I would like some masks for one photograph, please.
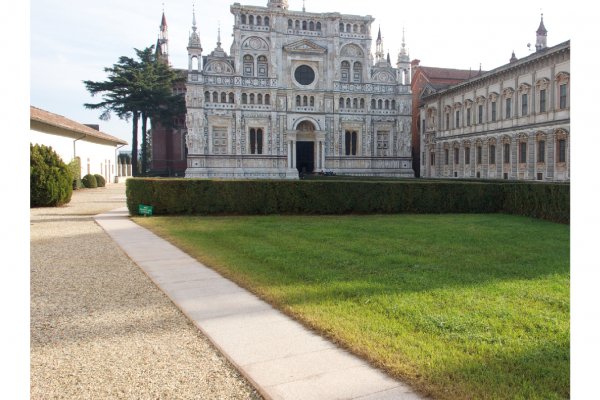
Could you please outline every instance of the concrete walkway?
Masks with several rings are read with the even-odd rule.
[[[352,399],[411,400],[424,399],[404,384],[371,367],[364,361],[339,348],[310,331],[245,290],[206,267],[188,255],[164,240],[129,220],[127,208],[122,208],[95,217],[97,222],[127,254],[172,300],[261,393],[266,399],[305,400]]]

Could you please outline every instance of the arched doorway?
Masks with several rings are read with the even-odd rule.
[[[315,164],[315,144],[314,137],[315,127],[313,123],[306,120],[297,125],[297,134],[298,140],[296,146],[296,167],[300,174],[309,174],[314,172]]]

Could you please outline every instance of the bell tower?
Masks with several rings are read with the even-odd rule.
[[[196,21],[195,14],[195,9],[193,9],[192,33],[190,33],[188,45],[187,49],[188,51],[188,58],[189,62],[188,69],[190,72],[193,71],[199,72],[200,69],[202,49],[201,44],[200,37],[197,31]]]

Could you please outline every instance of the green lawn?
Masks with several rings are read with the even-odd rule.
[[[148,227],[216,270],[254,292],[282,310],[421,391],[439,399],[569,399],[569,226],[507,215],[386,215],[367,216],[168,217],[134,218],[136,222]]]

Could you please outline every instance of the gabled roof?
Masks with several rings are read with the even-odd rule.
[[[30,107],[30,120],[35,121],[66,130],[74,133],[88,136],[121,145],[127,145],[127,142],[110,135],[97,130],[69,119],[63,116],[56,114],[31,106]]]

